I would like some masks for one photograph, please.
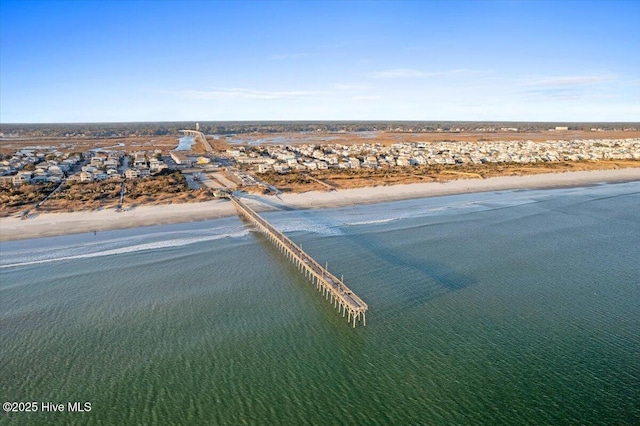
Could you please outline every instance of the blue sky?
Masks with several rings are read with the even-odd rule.
[[[569,2],[553,1],[266,2],[164,1],[26,1],[0,0],[0,121],[4,123],[31,122],[78,122],[216,120],[502,120],[525,121],[640,121],[640,1]]]

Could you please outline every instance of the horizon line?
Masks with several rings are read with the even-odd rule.
[[[456,120],[446,119],[356,119],[352,120],[346,119],[312,119],[308,120],[298,119],[275,119],[261,120],[257,119],[235,120],[203,120],[193,119],[191,120],[159,120],[137,121],[85,121],[73,122],[69,121],[53,122],[0,122],[0,127],[22,125],[79,125],[102,124],[120,124],[167,123],[185,123],[189,122],[200,123],[330,123],[434,123],[438,122],[451,123],[526,123],[553,124],[557,123],[572,124],[587,124],[591,123],[606,124],[629,124],[640,125],[640,121],[610,121],[606,120],[602,121],[592,120],[586,121],[564,120],[555,120],[551,121],[539,120],[470,120],[460,119]]]

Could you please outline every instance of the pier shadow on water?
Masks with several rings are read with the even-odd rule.
[[[395,250],[386,243],[384,237],[377,237],[373,235],[360,233],[351,233],[346,236],[348,243],[355,246],[355,251],[376,259],[375,263],[370,267],[375,268],[383,268],[378,275],[389,277],[387,271],[395,269],[407,271],[411,276],[418,277],[419,285],[405,285],[405,283],[390,281],[386,285],[393,286],[394,290],[399,292],[403,300],[403,307],[407,304],[421,304],[450,292],[458,291],[477,284],[477,279],[456,270],[446,264],[428,257],[428,255],[416,256],[401,250]],[[307,220],[314,220],[308,216]]]
[[[379,274],[386,278],[391,275],[385,271],[394,269],[403,270],[417,279],[412,280],[415,284],[394,281],[393,279],[384,284],[391,287],[394,292],[399,296],[403,308],[417,306],[449,293],[461,290],[477,284],[477,279],[459,272],[444,263],[426,257],[420,257],[399,251],[390,249],[388,245],[384,243],[384,239],[376,238],[366,234],[351,234],[348,238],[349,242],[357,246],[359,251],[370,254],[378,260],[373,268],[385,268]]]

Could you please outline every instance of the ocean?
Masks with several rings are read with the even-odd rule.
[[[0,243],[0,388],[3,402],[35,402],[39,412],[3,412],[0,424],[15,424],[408,425],[640,425],[640,181],[561,189],[490,192],[329,209],[272,211],[263,215],[347,284],[369,305],[366,327],[353,328],[266,239],[237,217],[197,222]],[[90,410],[71,412],[68,403],[90,403]],[[51,412],[52,404],[64,404],[64,412]]]

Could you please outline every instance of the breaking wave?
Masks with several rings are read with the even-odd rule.
[[[142,243],[133,244],[133,239],[139,241],[140,237],[116,239],[100,243],[90,243],[82,245],[44,249],[27,252],[13,252],[8,261],[12,263],[0,264],[0,268],[7,268],[71,260],[101,257],[161,249],[180,247],[203,242],[213,241],[225,238],[239,238],[249,235],[249,230],[245,229],[235,232],[218,234],[167,239]],[[96,251],[90,251],[93,247],[100,248]],[[122,242],[130,244],[122,246]],[[156,237],[164,234],[157,234]]]

